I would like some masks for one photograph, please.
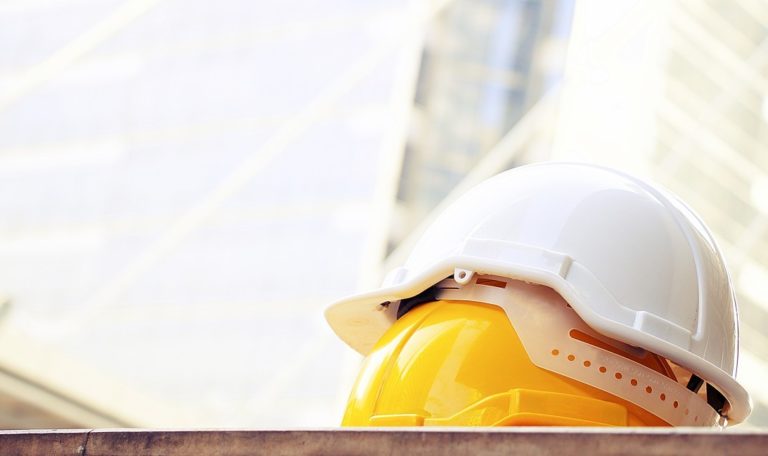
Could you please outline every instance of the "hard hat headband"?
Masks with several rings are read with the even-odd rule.
[[[673,426],[706,426],[725,427],[725,420],[704,399],[673,380],[649,368],[627,358],[572,336],[574,330],[598,339],[606,339],[589,327],[567,304],[556,292],[546,287],[495,276],[479,276],[475,275],[468,280],[445,279],[436,285],[436,296],[438,300],[469,301],[497,305],[503,309],[517,333],[532,362],[539,367],[568,377],[612,394],[647,410]],[[643,350],[627,345],[624,350]]]

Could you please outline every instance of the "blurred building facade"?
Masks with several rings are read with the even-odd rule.
[[[398,192],[398,219],[393,224],[389,247],[394,249],[409,231],[463,179],[533,105],[563,79],[565,56],[573,9],[573,1],[457,1],[451,2],[429,26],[423,52]]]

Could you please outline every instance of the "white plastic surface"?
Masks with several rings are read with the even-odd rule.
[[[693,372],[722,391],[730,405],[727,418],[733,424],[744,420],[751,412],[751,402],[745,389],[735,379],[738,350],[738,326],[736,304],[724,261],[712,237],[695,214],[675,197],[638,179],[610,169],[585,164],[551,163],[523,166],[500,174],[470,190],[439,216],[417,244],[405,265],[387,279],[383,289],[338,301],[326,311],[326,317],[336,333],[353,348],[365,355],[396,318],[396,301],[413,296],[454,274],[455,269],[506,277],[549,286],[558,292],[593,330],[608,337],[654,352]]]

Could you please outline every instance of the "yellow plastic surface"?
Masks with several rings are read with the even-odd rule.
[[[669,426],[666,422],[630,403],[597,389],[540,368],[531,363],[516,333],[502,309],[492,305],[465,302],[437,301],[416,307],[398,320],[379,341],[364,362],[349,399],[342,426],[468,426],[533,425],[598,426]],[[659,371],[667,370],[656,356],[643,363]]]

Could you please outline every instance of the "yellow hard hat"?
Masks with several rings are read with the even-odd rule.
[[[481,287],[507,289],[519,307],[506,309],[499,305],[457,299],[433,300],[403,310],[403,314],[385,334],[366,358],[350,397],[342,424],[346,426],[489,426],[532,425],[585,426],[667,426],[704,421],[717,422],[717,416],[702,398],[680,386],[669,363],[657,355],[607,339],[578,323],[574,313],[561,297],[550,289],[496,277],[479,277],[463,287],[462,293]],[[531,359],[528,349],[534,352],[545,350],[548,357],[596,376],[614,387],[614,394],[582,382],[588,375],[565,375],[537,366]],[[665,420],[623,397],[633,391],[653,402],[665,403],[671,413],[661,413]],[[526,331],[517,331],[507,314],[511,309],[526,320]],[[534,335],[538,333],[548,335],[552,343],[540,347]],[[443,291],[456,294],[457,286],[449,280],[442,283]],[[574,349],[584,343],[598,348],[592,352]],[[552,334],[553,328],[563,330],[566,334]],[[579,342],[568,343],[569,337]]]

